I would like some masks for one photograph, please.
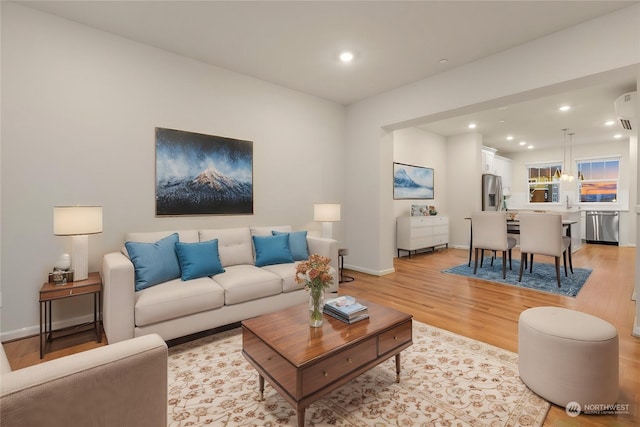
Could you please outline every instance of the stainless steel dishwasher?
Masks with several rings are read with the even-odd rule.
[[[619,212],[611,211],[586,211],[586,243],[592,243],[618,245],[619,241]]]

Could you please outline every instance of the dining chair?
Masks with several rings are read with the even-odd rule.
[[[564,267],[565,276],[568,276],[567,269],[567,251],[570,258],[571,238],[563,235],[562,215],[558,213],[522,213],[519,215],[520,235],[520,242],[521,260],[519,272],[519,280],[521,282],[524,268],[527,262],[530,274],[533,268],[533,258],[534,254],[550,256],[554,257],[555,263],[556,276],[558,287],[561,287],[560,268],[560,258],[562,255]],[[573,269],[571,264],[571,271],[573,274]],[[526,259],[529,254],[529,260]]]
[[[502,265],[503,279],[506,279],[506,268],[507,254],[509,261],[509,268],[511,271],[512,265],[512,249],[516,243],[515,239],[507,235],[507,221],[506,212],[491,211],[473,212],[471,217],[472,227],[472,248],[474,251],[474,274],[477,274],[478,256],[480,253],[480,266],[481,268],[484,256],[484,250],[489,250],[495,252],[502,251]]]

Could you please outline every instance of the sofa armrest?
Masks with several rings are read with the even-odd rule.
[[[307,236],[307,241],[308,249],[310,254],[317,254],[331,258],[330,265],[334,270],[334,274],[333,275],[334,281],[332,286],[328,288],[327,292],[337,292],[339,287],[338,248],[337,240],[311,236]]]
[[[112,252],[104,255],[102,275],[103,281],[103,325],[107,340],[111,344],[134,337],[135,321],[135,280],[134,267],[131,261],[120,252]]]
[[[65,427],[75,425],[112,426],[167,426],[167,345],[156,333],[75,354],[3,374],[1,378],[1,391],[0,417],[3,427],[21,426],[32,426]]]

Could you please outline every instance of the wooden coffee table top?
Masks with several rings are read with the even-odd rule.
[[[308,304],[299,305],[265,315],[243,321],[242,325],[259,337],[293,365],[299,367],[327,354],[358,341],[364,340],[411,318],[412,316],[388,307],[369,302],[358,297],[358,302],[368,307],[370,318],[352,324],[348,324],[325,314],[323,326],[315,328],[309,326],[309,313]]]

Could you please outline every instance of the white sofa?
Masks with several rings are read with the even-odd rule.
[[[217,238],[219,258],[224,273],[183,281],[180,277],[136,291],[136,276],[133,262],[129,258],[126,249],[104,255],[102,271],[103,287],[103,323],[108,342],[112,343],[147,334],[155,333],[168,340],[236,322],[308,301],[308,294],[303,285],[295,282],[295,269],[299,261],[260,266],[255,266],[256,258],[253,236],[272,236],[272,232],[291,233],[291,226],[275,226],[271,227],[244,227],[240,228],[129,233],[125,237],[125,242],[154,243],[177,232],[180,242],[187,243],[209,242]],[[338,249],[336,240],[307,236],[306,241],[309,255],[316,253],[330,258],[334,282],[327,292],[338,292]]]
[[[87,426],[127,426],[154,427],[167,425],[167,345],[159,336],[152,334],[45,362],[25,368],[12,371],[1,345],[0,350],[0,424],[5,427],[46,426],[50,427]]]

